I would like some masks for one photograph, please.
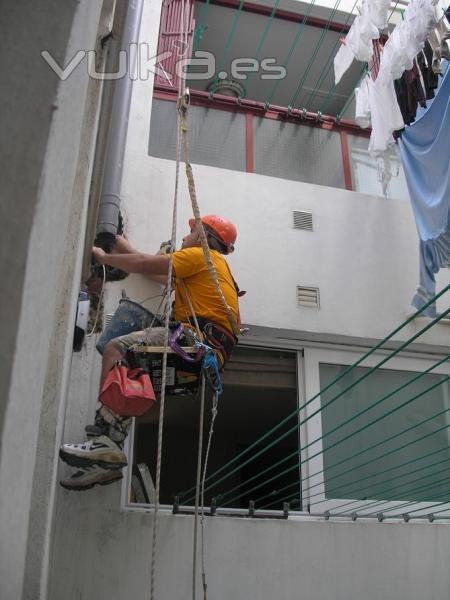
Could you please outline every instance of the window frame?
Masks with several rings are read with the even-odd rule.
[[[303,472],[307,474],[318,473],[316,477],[312,476],[307,482],[302,478],[302,497],[306,503],[307,495],[306,489],[315,484],[320,483],[314,489],[314,502],[320,503],[319,513],[323,514],[333,510],[338,510],[343,505],[354,501],[359,503],[354,507],[360,511],[372,504],[374,499],[365,501],[352,498],[345,498],[334,499],[325,497],[325,485],[323,469],[322,420],[321,412],[307,421],[308,441],[318,440],[305,450],[302,456],[302,461],[306,459],[308,468],[304,467]],[[311,398],[320,391],[319,364],[323,363],[350,366],[360,358],[362,354],[350,349],[312,348],[305,348],[304,360],[306,389],[306,397]],[[398,354],[382,366],[383,370],[422,372],[445,356],[402,352]],[[365,367],[373,367],[389,354],[389,351],[380,350],[368,357],[358,366]],[[302,411],[301,420],[308,417],[322,407],[320,394],[315,400]],[[420,514],[419,510],[425,510],[430,501],[411,504],[405,511],[417,511],[416,515]],[[379,512],[387,511],[404,504],[405,500],[397,501],[387,501]],[[450,363],[444,363],[432,371],[433,374],[439,374],[450,375]],[[440,513],[441,516],[450,516],[450,507],[444,513]],[[318,456],[308,460],[312,456],[318,452]]]
[[[297,362],[297,407],[303,407],[299,412],[300,422],[321,407],[320,396],[305,407],[306,402],[320,391],[319,364],[324,363],[350,366],[360,359],[362,354],[371,347],[324,342],[314,342],[291,339],[280,339],[273,337],[249,337],[241,342],[241,346],[273,350],[284,350],[296,352]],[[341,505],[356,499],[326,499],[324,492],[325,487],[323,475],[306,479],[311,474],[322,470],[323,466],[322,444],[320,440],[305,449],[305,446],[322,435],[322,421],[320,412],[299,426],[300,472],[302,505],[301,510],[289,510],[294,517],[316,520],[327,515],[327,511],[338,510]],[[433,354],[411,350],[402,352],[383,365],[383,369],[417,372],[423,371],[445,355],[439,353]],[[130,502],[130,498],[135,430],[134,418],[125,446],[125,452],[129,458],[128,465],[124,470],[121,493],[121,511],[153,512],[155,505]],[[372,367],[389,354],[390,350],[378,350],[357,366]],[[315,496],[315,502],[321,500],[320,511],[309,510],[307,488],[316,483],[320,483],[314,490],[315,494],[320,491],[320,495]],[[222,509],[218,508],[217,514],[242,516],[248,514],[245,509],[232,508]],[[436,368],[432,373],[450,375],[450,362]],[[424,510],[431,502],[418,502],[407,507],[410,511],[418,509]],[[387,502],[382,506],[385,511],[406,502],[404,500]],[[266,516],[279,516],[281,509],[261,511]],[[173,505],[160,505],[159,510],[164,513],[172,513]],[[437,519],[450,517],[450,508],[440,513]],[[374,501],[358,501],[358,510]],[[320,447],[320,455],[308,461],[311,455],[316,453]]]
[[[305,390],[303,356],[303,345],[294,342],[286,344],[275,339],[266,341],[258,340],[253,340],[247,338],[238,344],[240,347],[247,348],[287,351],[295,353],[296,357],[297,397],[297,408],[305,403]],[[125,511],[152,512],[154,509],[154,504],[130,502],[132,475],[132,470],[134,459],[134,443],[136,431],[135,418],[133,418],[129,434],[125,440],[124,449],[126,455],[128,459],[128,465],[123,470],[123,477],[121,489],[121,510]],[[247,514],[247,509],[235,508],[227,508],[222,511],[227,514],[234,514],[242,516]],[[165,514],[173,512],[173,505],[165,504],[159,504],[159,510]],[[301,439],[302,435],[306,435],[306,430],[303,425],[299,427],[298,448],[301,448]],[[279,514],[279,510],[269,510],[263,512],[269,514]],[[301,476],[300,478],[298,489],[301,493]],[[294,511],[301,515],[303,511]],[[193,512],[193,508],[187,512]],[[212,442],[214,445],[214,437]]]

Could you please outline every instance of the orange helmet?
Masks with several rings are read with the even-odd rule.
[[[201,218],[203,224],[208,226],[209,229],[215,234],[219,241],[226,246],[228,254],[234,251],[234,244],[237,237],[237,230],[234,224],[225,218],[217,215],[206,215]],[[192,230],[195,224],[195,219],[190,219],[189,224]]]

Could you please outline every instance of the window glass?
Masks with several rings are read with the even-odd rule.
[[[356,191],[373,195],[379,196],[383,195],[379,166],[377,160],[370,156],[368,150],[368,139],[364,137],[352,135],[348,135],[348,140],[351,163],[353,188]],[[392,199],[401,200],[408,200],[409,196],[403,168],[397,152],[392,159],[390,167],[392,176],[387,187],[387,197]]]
[[[450,415],[450,389],[448,381],[414,400],[413,398],[446,378],[447,376],[429,373],[362,415],[355,417],[359,412],[408,382],[419,374],[412,371],[401,371],[386,369],[377,370],[327,407],[326,403],[370,370],[362,367],[356,367],[321,396],[324,474],[326,498],[342,498],[450,502],[450,456],[449,437]],[[334,364],[319,363],[320,387],[325,388],[348,367]],[[332,430],[352,418],[350,422],[333,432]],[[395,410],[408,400],[412,400],[403,407]]]

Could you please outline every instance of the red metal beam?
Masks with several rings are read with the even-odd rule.
[[[349,151],[348,138],[348,132],[341,130],[340,132],[341,148],[343,163],[344,180],[345,188],[348,190],[354,190],[353,186],[351,166],[350,155]]]
[[[253,112],[246,112],[245,116],[246,124],[246,172],[253,173],[254,169],[254,141],[253,118]]]
[[[248,99],[243,99],[217,94],[211,94],[205,91],[190,88],[190,98],[193,105],[205,106],[235,112],[248,113],[270,119],[314,126],[329,130],[343,131],[363,137],[369,137],[371,131],[367,129],[363,130],[353,121],[345,119],[337,121],[335,117],[328,115],[321,115],[311,112],[304,112],[298,108],[290,110],[286,107],[275,105],[268,105],[264,103]],[[173,101],[177,100],[178,92],[169,86],[154,86],[154,98]]]
[[[306,23],[310,26],[322,29],[326,27],[332,31],[345,34],[350,28],[351,24],[342,24],[336,21],[329,23],[326,19],[315,17],[308,17]],[[272,10],[272,6],[265,6],[250,2],[245,2],[241,10],[267,16],[271,14]],[[281,9],[277,9],[274,16],[279,19],[297,22],[303,21],[305,15]],[[239,8],[240,0],[210,0],[210,4],[222,6],[229,8],[235,9]],[[200,2],[205,2],[205,0],[196,0]]]

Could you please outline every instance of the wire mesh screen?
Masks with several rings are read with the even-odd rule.
[[[254,171],[260,174],[340,188],[345,188],[340,138],[339,134],[333,131],[328,131],[315,127],[290,123],[282,123],[278,121],[262,118],[254,118]]]
[[[191,106],[188,115],[190,155],[191,162],[245,172],[246,167],[245,146],[245,118],[242,114],[196,106]],[[160,158],[171,159],[176,159],[176,141],[177,115],[175,102],[153,99],[149,143],[149,155]]]

